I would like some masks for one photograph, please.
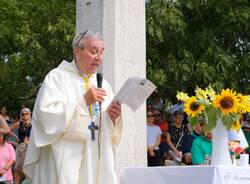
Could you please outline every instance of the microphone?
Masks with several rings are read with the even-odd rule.
[[[97,73],[97,86],[98,88],[102,88],[103,74],[101,73]],[[101,102],[99,102],[100,110],[101,112]]]
[[[102,88],[103,74],[101,73],[97,73],[97,86],[98,88]]]
[[[100,137],[101,139],[100,135],[101,129],[102,125],[101,127],[102,119],[102,106],[100,101],[99,104],[99,113],[100,111],[99,124],[98,139],[98,148],[99,158],[100,156]],[[101,73],[97,73],[97,86],[98,88],[102,88],[103,76],[103,74]]]

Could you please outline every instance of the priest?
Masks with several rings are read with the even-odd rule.
[[[46,183],[55,184],[118,184],[115,172],[114,154],[113,153],[115,146],[119,143],[122,131],[121,110],[121,104],[117,101],[112,103],[113,94],[109,83],[103,79],[102,88],[97,86],[97,70],[102,63],[104,51],[104,44],[100,35],[91,31],[86,31],[75,36],[72,43],[74,59],[72,62],[63,61],[59,66],[48,73],[39,92],[35,105],[32,120],[32,129],[24,166],[24,173],[31,179],[33,184],[42,184]]]

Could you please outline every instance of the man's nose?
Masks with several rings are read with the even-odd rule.
[[[95,60],[101,60],[103,56],[103,54],[99,52],[97,53],[95,58],[97,59]]]

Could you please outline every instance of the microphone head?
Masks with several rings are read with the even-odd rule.
[[[101,73],[97,73],[97,86],[98,88],[102,88],[103,74]]]

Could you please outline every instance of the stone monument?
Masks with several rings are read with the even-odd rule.
[[[87,29],[97,31],[103,35],[105,46],[105,54],[102,68],[101,69],[105,78],[109,81],[115,94],[129,77],[146,77],[146,62],[145,33],[145,0],[77,0],[76,5],[76,33],[84,32]],[[146,142],[146,109],[145,102],[135,114],[128,107],[124,106],[123,116],[124,122],[124,133],[120,145],[115,151],[117,174],[120,175],[122,167],[146,166],[147,161]]]

